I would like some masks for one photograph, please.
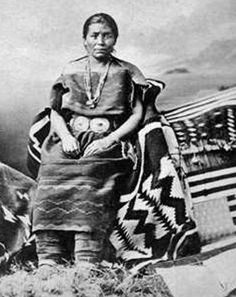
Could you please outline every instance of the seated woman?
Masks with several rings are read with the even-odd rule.
[[[62,74],[53,86],[50,99],[51,107],[51,130],[42,147],[41,164],[38,176],[38,186],[33,211],[33,230],[36,235],[36,243],[39,265],[53,265],[69,259],[72,254],[75,258],[75,262],[88,261],[93,263],[98,262],[106,258],[108,241],[115,217],[118,200],[124,184],[125,178],[133,168],[132,146],[129,140],[131,135],[136,131],[143,116],[143,110],[141,102],[143,91],[147,84],[146,80],[137,67],[127,62],[120,60],[112,55],[118,36],[118,28],[113,18],[106,14],[100,13],[91,16],[85,23],[83,29],[83,40],[87,55],[71,62],[65,67]],[[70,242],[74,242],[74,248],[71,248]]]

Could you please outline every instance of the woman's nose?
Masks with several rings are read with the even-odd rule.
[[[102,35],[98,35],[97,39],[97,43],[100,44],[104,44],[104,37]]]

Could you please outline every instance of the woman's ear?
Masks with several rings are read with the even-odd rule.
[[[85,38],[83,38],[83,44],[86,49],[87,47],[87,42]]]

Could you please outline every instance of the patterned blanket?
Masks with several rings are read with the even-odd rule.
[[[184,183],[180,178],[170,157],[159,116],[147,116],[144,123],[137,136],[136,145],[138,156],[136,165],[128,185],[120,199],[120,204],[115,227],[110,239],[117,251],[117,257],[125,261],[152,259],[163,260],[174,259],[196,253],[200,251],[200,243],[195,223],[188,213],[186,206],[186,193]],[[2,234],[0,241],[0,246],[4,247],[1,255],[6,259],[6,251],[14,254],[15,250],[25,249],[24,239],[29,237],[30,226],[25,219],[30,213],[30,190],[36,183],[31,179],[24,177],[21,182],[24,190],[16,191],[9,196],[5,196],[8,181],[1,184],[1,203],[0,222]],[[41,146],[50,129],[50,109],[48,108],[36,116],[30,130],[28,152],[28,167],[32,174],[32,177],[36,177],[40,161]],[[8,231],[2,228],[3,224],[8,220],[19,230],[15,222],[21,221],[20,226],[23,226],[23,231],[14,236],[21,239],[15,246],[10,246],[6,235]],[[157,84],[152,95],[156,96],[161,87]],[[26,203],[27,207],[23,208],[19,218],[18,208]],[[17,175],[23,175],[14,171],[13,182]],[[4,165],[0,172],[6,172]],[[27,187],[23,186],[27,180]]]
[[[138,136],[137,145],[139,149],[139,160],[138,167],[132,177],[133,183],[129,188],[128,193],[121,196],[120,201],[120,207],[117,217],[117,223],[114,231],[112,235],[111,240],[117,251],[117,255],[126,261],[137,259],[149,259],[151,258],[163,260],[172,259],[196,253],[200,251],[200,246],[195,222],[191,219],[187,211],[185,200],[186,192],[173,163],[167,152],[167,148],[162,130],[162,126],[160,122],[152,119],[139,131]]]
[[[36,182],[18,171],[0,162],[0,268],[12,257],[22,250],[22,247],[26,247],[31,234],[30,201]]]

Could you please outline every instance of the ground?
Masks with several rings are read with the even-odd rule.
[[[5,273],[0,279],[0,297],[49,297],[53,296],[72,297],[137,297],[232,297],[236,296],[235,292],[236,284],[236,239],[234,235],[233,237],[226,241],[217,242],[212,245],[204,247],[201,254],[173,261],[165,262],[152,262],[147,265],[143,265],[136,266],[129,270],[121,265],[117,265],[109,266],[107,262],[102,265],[94,267],[84,265],[76,266],[61,267],[47,279],[42,279],[42,274],[33,266],[21,267],[13,265],[7,275]],[[234,290],[234,293],[228,294]]]
[[[160,274],[151,274],[141,275],[139,274],[134,276],[126,269],[122,266],[117,266],[115,267],[106,268],[96,267],[91,270],[87,267],[62,267],[53,275],[46,279],[42,279],[42,275],[37,272],[37,268],[30,271],[21,270],[18,267],[12,268],[11,274],[3,276],[0,280],[0,297],[47,297],[52,296],[73,297],[99,297],[104,296],[113,297],[117,296],[124,297],[173,297]]]

